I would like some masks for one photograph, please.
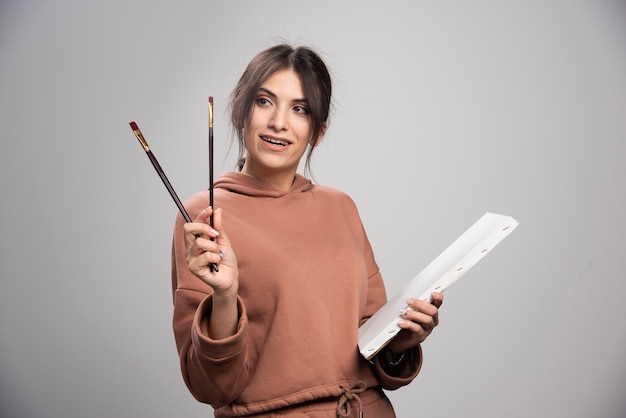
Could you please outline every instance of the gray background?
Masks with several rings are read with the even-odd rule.
[[[0,401],[3,417],[208,417],[212,409],[193,400],[181,380],[171,327],[170,240],[176,209],[127,124],[136,120],[182,199],[207,186],[206,96],[216,97],[216,172],[232,168],[236,154],[228,151],[228,129],[224,111],[228,94],[248,61],[260,50],[282,39],[318,48],[332,70],[337,94],[331,127],[313,162],[317,181],[347,191],[358,204],[391,295],[488,210],[519,218],[519,228],[447,293],[440,326],[424,345],[425,360],[421,375],[409,386],[390,394],[400,417],[624,417],[626,413],[626,316],[624,268],[626,193],[626,8],[624,2],[568,0],[524,1],[334,1],[330,2],[154,1],[62,1],[3,1],[0,10],[0,157],[2,256],[0,267]]]

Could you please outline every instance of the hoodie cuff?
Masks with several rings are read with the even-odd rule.
[[[247,338],[248,324],[247,314],[243,302],[239,296],[237,298],[237,305],[239,314],[239,318],[236,333],[233,335],[223,339],[215,340],[210,337],[208,332],[212,309],[212,295],[209,295],[201,302],[196,311],[192,326],[192,343],[196,348],[198,353],[204,357],[215,362],[220,362],[232,357],[236,356],[244,350],[245,343]]]
[[[375,372],[382,384],[383,388],[390,390],[395,390],[410,383],[418,374],[421,368],[422,360],[422,350],[420,345],[406,351],[404,358],[401,363],[396,366],[388,367],[383,351],[373,358],[373,367]]]

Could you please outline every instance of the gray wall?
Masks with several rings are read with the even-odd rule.
[[[409,386],[390,394],[400,417],[623,417],[626,413],[626,342],[624,293],[626,141],[626,8],[624,2],[569,0],[521,1],[319,1],[314,3],[221,1],[3,1],[0,7],[0,172],[1,192],[0,373],[2,417],[208,417],[212,409],[195,401],[181,382],[171,328],[170,239],[176,209],[127,124],[136,120],[182,199],[207,186],[206,96],[215,96],[217,172],[232,168],[236,154],[229,152],[225,100],[246,63],[255,53],[281,39],[316,47],[330,64],[336,84],[336,104],[330,129],[313,162],[317,181],[349,192],[358,204],[390,293],[398,289],[486,211],[511,215],[522,221],[519,228],[447,293],[439,327],[424,345],[425,360],[421,375]]]

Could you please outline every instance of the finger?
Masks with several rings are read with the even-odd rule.
[[[427,329],[431,329],[438,325],[439,321],[438,316],[438,307],[426,301],[413,298],[407,299],[407,302],[409,309],[405,311],[407,319],[411,320],[423,325]],[[438,295],[434,299],[440,299]]]
[[[409,310],[407,310],[401,315],[404,320],[412,322],[420,326],[425,330],[428,331],[432,330],[438,323],[438,318],[437,314],[433,315],[429,315],[418,311]]]
[[[196,238],[192,247],[195,251],[195,254],[200,254],[208,252],[218,253],[219,249],[217,244],[214,240],[201,237]]]
[[[444,298],[443,293],[437,292],[433,292],[431,296],[432,300],[432,304],[436,306],[438,308],[442,305],[443,301]]]
[[[216,264],[218,259],[221,258],[216,253],[210,252],[204,252],[193,257],[189,257],[187,261],[189,269],[195,274],[201,277],[214,272],[210,267],[212,264]]]
[[[216,265],[221,261],[221,256],[215,251],[206,251],[200,254],[199,254],[194,258],[193,262],[197,265],[204,268],[210,269],[210,265]]]
[[[215,210],[210,206],[200,213],[196,220],[197,224],[202,222],[210,227],[208,236],[209,236],[211,240],[215,240],[219,236],[219,232],[213,229],[213,217]],[[210,272],[218,272],[219,270],[217,263],[219,260],[210,263]],[[216,251],[219,253],[221,259],[221,251]],[[208,234],[204,234],[205,238]]]
[[[406,302],[409,307],[414,311],[421,312],[430,316],[436,315],[439,309],[434,304],[427,301],[415,298],[409,298]]]
[[[191,242],[197,238],[202,237],[212,239],[218,237],[220,233],[209,225],[204,223],[195,222],[193,223],[188,223],[183,225],[183,229],[186,235],[185,238]]]
[[[187,260],[190,267],[208,267],[209,264],[214,263],[212,264],[218,263],[221,258],[219,254],[219,249],[217,244],[215,241],[201,237],[199,237],[194,242],[187,255]]]
[[[187,255],[198,252],[197,247],[196,241],[200,238],[206,238],[211,239],[219,235],[219,233],[206,224],[200,223],[189,223],[184,225],[183,224],[185,247],[185,251]]]
[[[409,333],[410,337],[409,338],[413,341],[419,343],[425,340],[428,335],[430,334],[431,330],[427,330],[421,325],[417,323],[407,320],[402,320],[397,324],[401,329]]]
[[[218,243],[221,247],[230,247],[230,240],[229,240],[223,225],[223,211],[221,208],[217,208],[214,213],[214,227],[219,234],[219,238]]]
[[[199,236],[212,236],[210,230],[201,225],[208,225],[210,228],[210,218],[213,212],[213,208],[209,206],[201,211],[195,219],[191,222],[184,225],[185,232],[194,236],[197,238]],[[187,236],[186,239],[190,244],[194,237],[191,236]]]
[[[213,213],[213,226],[216,230],[221,231],[223,227],[222,218],[222,210],[221,208],[217,208]]]
[[[193,222],[196,223],[209,223],[210,216],[213,214],[213,208],[210,206],[200,212],[196,218]]]

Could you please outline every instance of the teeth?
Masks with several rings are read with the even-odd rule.
[[[261,138],[265,141],[276,145],[284,146],[288,145],[288,143],[284,141],[280,141],[272,138],[262,136]]]

